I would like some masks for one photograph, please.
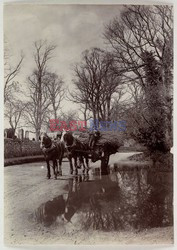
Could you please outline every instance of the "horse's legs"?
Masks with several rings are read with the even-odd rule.
[[[85,170],[84,157],[83,156],[79,156],[79,162],[80,166],[83,166],[83,172],[84,174]]]
[[[57,160],[55,160],[57,159],[53,160],[53,170],[55,179],[57,179],[57,173],[56,169],[57,167]]]
[[[59,144],[57,148],[57,153],[58,161],[57,170],[57,174],[62,176],[62,170],[61,165],[62,167],[62,161],[64,154],[64,145],[63,144]]]
[[[59,174],[58,161],[56,158],[56,165],[55,163],[56,168],[55,171],[57,175]]]
[[[47,165],[47,177],[49,180],[51,176],[50,171],[50,166],[49,161],[50,160],[46,159]]]
[[[78,174],[77,163],[77,156],[75,156],[74,159],[75,172],[76,176]]]
[[[82,161],[82,157],[80,156],[77,158],[78,162],[77,166],[80,170],[81,169],[83,162]]]
[[[85,162],[83,157],[83,173],[85,173],[86,167]]]
[[[89,167],[89,161],[88,156],[85,156],[86,168],[87,173],[88,175]]]
[[[67,158],[69,159],[70,167],[70,174],[73,174],[73,170],[72,157],[70,156]]]
[[[58,174],[62,176],[62,167],[61,169],[62,163],[62,157],[60,157],[59,160],[59,167]]]

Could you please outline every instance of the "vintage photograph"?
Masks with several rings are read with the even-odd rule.
[[[7,246],[32,245],[57,245],[61,244],[80,245],[169,245],[174,243],[173,186],[173,11],[172,5],[69,4],[27,3],[4,3],[3,13],[4,31],[4,241]]]

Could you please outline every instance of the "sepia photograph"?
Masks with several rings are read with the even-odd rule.
[[[115,4],[52,4],[48,1],[38,3],[28,1],[24,2],[4,2],[3,7],[3,37],[4,97],[4,178],[4,244],[8,246],[41,245],[158,245],[174,245],[174,238],[173,137],[173,81],[173,35],[173,5],[167,4]]]

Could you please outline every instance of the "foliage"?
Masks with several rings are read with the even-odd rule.
[[[124,119],[127,119],[128,129],[128,133],[139,141],[145,144],[151,152],[158,150],[165,152],[169,150],[172,145],[172,87],[173,77],[172,73],[173,67],[173,19],[171,6],[141,6],[125,6],[120,18],[116,18],[107,26],[104,34],[106,39],[112,47],[112,53],[118,66],[114,68],[118,73],[122,72],[122,82],[128,86],[130,97],[123,109],[123,113]]]

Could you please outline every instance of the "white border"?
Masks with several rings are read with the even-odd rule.
[[[106,0],[81,0],[83,1],[75,0],[25,0],[3,0],[5,1],[0,0],[0,56],[1,54],[0,61],[0,66],[1,72],[0,76],[1,90],[3,90],[3,29],[3,1],[5,4],[12,3],[22,3],[29,4],[27,3],[42,4],[110,4],[156,4],[173,4],[174,6],[174,58],[174,118],[174,194],[174,218],[175,226],[174,224],[175,237],[175,241],[174,246],[154,246],[156,245],[142,246],[139,245],[135,246],[112,246],[108,245],[100,246],[85,246],[87,245],[81,246],[71,246],[67,245],[67,246],[62,245],[54,246],[45,246],[37,247],[33,246],[25,247],[17,247],[14,249],[41,249],[48,250],[49,248],[54,249],[66,249],[70,250],[77,249],[99,249],[103,250],[112,249],[129,249],[134,250],[141,249],[139,250],[148,249],[164,249],[162,250],[171,249],[176,249],[177,245],[176,243],[177,235],[177,217],[176,213],[177,207],[177,199],[176,194],[177,186],[176,181],[177,183],[177,172],[175,167],[177,166],[177,157],[175,153],[177,150],[177,146],[176,142],[177,138],[176,128],[177,124],[177,114],[176,116],[177,108],[177,89],[176,85],[177,75],[177,61],[175,55],[177,44],[176,28],[177,26],[176,11],[177,1],[169,1],[165,0],[157,1],[149,1],[151,0],[142,1],[128,0],[130,1]],[[0,199],[0,250],[7,249],[13,249],[13,247],[8,248],[4,246],[3,241],[3,222],[4,224],[3,215],[3,205],[4,187],[3,176],[4,172],[3,161],[3,156],[4,152],[3,147],[3,131],[4,127],[3,116],[3,91],[0,91],[0,136],[1,141],[0,154]]]

